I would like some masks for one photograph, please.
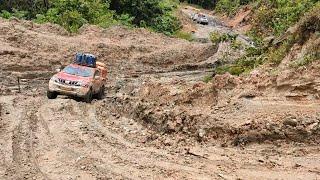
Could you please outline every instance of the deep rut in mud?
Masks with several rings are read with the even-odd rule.
[[[134,179],[141,178],[150,178],[154,177],[154,171],[160,171],[159,178],[171,171],[178,171],[183,174],[179,177],[191,177],[197,173],[201,174],[201,172],[188,166],[179,165],[177,157],[171,155],[164,151],[160,151],[151,147],[144,147],[140,144],[136,142],[130,142],[117,132],[121,127],[114,126],[115,131],[109,130],[109,127],[100,122],[102,120],[97,115],[95,106],[88,105],[84,103],[78,104],[70,100],[66,100],[66,103],[58,102],[43,102],[37,98],[38,107],[30,105],[35,102],[20,102],[23,106],[18,107],[26,110],[26,112],[22,112],[21,120],[14,129],[12,133],[12,163],[7,169],[4,177],[14,178],[24,178],[51,179],[72,177],[74,174],[78,174],[80,178],[101,178],[114,177]],[[138,124],[134,124],[135,128],[142,128]],[[44,143],[49,148],[43,147]],[[42,121],[37,117],[43,117]],[[156,163],[153,159],[157,159]],[[55,168],[52,167],[53,163]]]

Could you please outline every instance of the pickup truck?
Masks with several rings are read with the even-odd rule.
[[[90,103],[95,95],[99,99],[103,98],[104,94],[107,72],[106,65],[98,61],[96,67],[92,67],[84,66],[74,63],[69,65],[65,67],[62,71],[58,70],[58,73],[51,78],[49,82],[49,86],[47,92],[47,97],[50,99],[55,99],[59,95],[63,95],[79,97],[84,99],[84,101]]]

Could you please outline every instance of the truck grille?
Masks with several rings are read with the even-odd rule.
[[[60,84],[63,84],[73,86],[80,86],[79,82],[77,81],[72,81],[61,79],[60,78],[58,79]]]

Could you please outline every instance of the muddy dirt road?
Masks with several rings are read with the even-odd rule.
[[[223,147],[219,144],[205,143],[193,143],[184,146],[174,145],[175,141],[169,139],[163,143],[152,140],[154,133],[132,119],[108,113],[108,100],[87,104],[70,99],[60,98],[56,100],[48,100],[43,97],[32,97],[17,95],[19,96],[5,96],[0,98],[2,116],[1,117],[1,153],[0,176],[5,179],[101,179],[109,178],[140,179],[161,179],[165,178],[192,179],[233,179],[237,178],[248,179],[264,178],[271,179],[315,179],[319,178],[319,173],[318,165],[320,161],[319,146],[306,146],[302,144],[279,144],[275,146],[271,144],[255,145],[250,145],[244,148],[236,147]],[[318,111],[317,105],[304,108],[309,110]],[[288,105],[282,108],[289,108],[295,111],[292,107],[298,105]]]
[[[205,41],[209,41],[209,39],[210,33],[215,32],[231,34],[237,34],[237,40],[245,44],[250,46],[254,45],[253,41],[247,36],[238,31],[226,26],[217,16],[212,15],[207,12],[203,10],[197,9],[193,7],[189,6],[184,6],[181,10],[187,17],[191,18],[193,14],[197,13],[201,13],[205,15],[208,19],[209,23],[208,25],[196,24],[196,28],[194,34],[193,34],[195,39],[197,39]]]
[[[221,143],[197,143],[193,142],[181,146],[169,138],[163,142],[156,142],[154,132],[138,123],[133,119],[118,116],[109,112],[109,100],[88,104],[65,98],[50,101],[43,97],[34,97],[20,95],[16,96],[4,96],[0,98],[1,110],[1,158],[0,175],[6,179],[26,178],[31,179],[101,179],[109,178],[142,179],[156,178],[203,179],[265,178],[276,179],[280,178],[291,179],[300,179],[304,178],[313,179],[319,178],[319,170],[317,165],[320,161],[319,146],[306,145],[297,143],[293,144],[277,144],[250,145],[244,148],[236,147],[221,147]],[[292,103],[275,107],[275,104],[271,104],[274,114],[282,108],[295,112],[304,110],[309,111],[319,112],[319,104],[303,106]],[[268,104],[261,103],[255,111],[267,111],[263,108]],[[249,108],[246,113],[251,113]]]
[[[282,86],[283,91],[276,90],[261,78],[256,81],[249,77],[235,77],[228,75],[218,75],[206,84],[203,80],[213,75],[214,65],[207,62],[220,50],[209,43],[205,44],[180,40],[149,32],[141,29],[135,30],[118,27],[103,30],[93,26],[83,28],[79,35],[70,36],[62,29],[53,25],[39,25],[26,21],[0,19],[0,61],[1,65],[0,98],[0,179],[320,179],[320,174],[319,131],[320,133],[319,100],[310,98],[312,94],[306,98],[289,98],[284,95],[289,86]],[[87,104],[80,101],[62,96],[54,100],[48,100],[45,96],[47,82],[56,68],[62,67],[72,62],[75,51],[91,52],[108,65],[109,76],[105,99]],[[17,76],[21,77],[21,93],[17,92]]]

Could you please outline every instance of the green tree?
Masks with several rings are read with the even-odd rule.
[[[177,6],[179,0],[0,0],[0,16],[7,18],[14,16],[21,18],[25,18],[30,20],[35,19],[35,21],[39,23],[50,22],[59,24],[66,28],[68,31],[75,32],[83,25],[86,23],[98,25],[102,27],[107,27],[113,24],[118,23],[131,26],[133,24],[137,26],[150,28],[156,31],[171,35],[181,27],[179,20],[172,13]]]
[[[115,10],[119,14],[127,14],[133,18],[133,23],[138,26],[145,27],[150,27],[155,30],[159,32],[163,32],[166,34],[172,34],[181,28],[181,24],[177,18],[173,16],[172,12],[176,6],[174,5],[178,3],[171,0],[111,0],[110,5],[111,9]]]

